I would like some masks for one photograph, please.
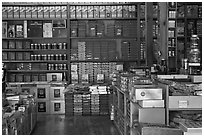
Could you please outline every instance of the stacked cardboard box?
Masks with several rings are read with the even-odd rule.
[[[80,94],[74,94],[74,115],[82,115],[82,95]]]
[[[91,115],[91,95],[89,94],[84,94],[82,100],[83,106],[82,104],[83,110],[82,109],[83,112],[82,111],[83,114],[84,115]]]
[[[66,92],[65,95],[65,114],[68,115],[74,115],[74,95],[72,93]]]
[[[86,22],[84,21],[79,21],[78,24],[78,37],[86,37]]]
[[[64,86],[62,85],[51,85],[50,88],[50,114],[64,114],[65,112],[65,105],[63,92],[64,90]]]

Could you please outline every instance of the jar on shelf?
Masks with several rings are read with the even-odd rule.
[[[189,63],[200,63],[200,51],[198,47],[199,39],[200,38],[196,35],[192,35],[191,39],[191,43],[188,57]]]

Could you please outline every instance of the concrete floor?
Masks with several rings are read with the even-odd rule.
[[[32,133],[32,135],[119,135],[119,133],[113,123],[114,122],[110,120],[109,116],[75,116],[55,115],[44,115],[38,117],[38,121],[36,126]]]

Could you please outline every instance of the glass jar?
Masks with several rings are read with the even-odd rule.
[[[196,35],[192,35],[191,40],[191,44],[189,53],[188,58],[189,56],[189,62],[192,63],[200,63],[200,52],[198,47],[199,37]]]

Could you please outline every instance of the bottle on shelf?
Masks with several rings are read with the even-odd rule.
[[[200,63],[200,51],[198,47],[199,39],[200,38],[196,35],[192,35],[191,40],[191,44],[189,54],[188,58],[189,56],[189,62],[192,63]]]

